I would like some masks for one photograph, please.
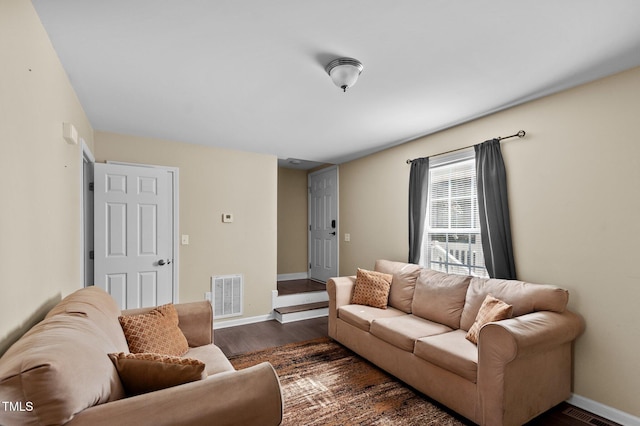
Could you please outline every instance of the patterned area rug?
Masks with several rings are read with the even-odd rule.
[[[284,397],[284,418],[282,424],[286,426],[313,425],[321,426],[338,425],[466,425],[463,421],[455,417],[422,395],[344,347],[327,338],[292,344],[233,357],[229,360],[237,370],[265,361],[272,363],[280,378]]]

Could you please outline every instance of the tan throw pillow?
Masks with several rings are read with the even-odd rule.
[[[393,275],[389,274],[366,270],[358,268],[357,273],[354,290],[351,303],[354,304],[366,305],[382,309],[386,309]]]
[[[466,335],[466,339],[476,344],[478,343],[478,337],[481,327],[487,323],[502,320],[512,317],[513,307],[498,299],[489,294],[485,298],[476,317],[475,321]]]
[[[154,391],[206,378],[205,364],[199,360],[159,354],[149,353],[128,354],[122,353],[112,353],[108,355],[114,364],[127,394],[131,396]]]
[[[188,344],[184,335],[171,315],[167,316],[157,309],[155,309],[147,313],[138,315],[122,316],[118,318],[123,330],[130,352],[135,353],[155,353],[167,355],[181,356],[188,351]]]

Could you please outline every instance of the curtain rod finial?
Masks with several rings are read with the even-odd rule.
[[[520,138],[524,137],[526,133],[524,130],[520,130],[519,132],[518,130],[517,136]]]

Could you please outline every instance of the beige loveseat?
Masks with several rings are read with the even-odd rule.
[[[0,360],[0,425],[153,425],[276,425],[281,422],[283,405],[279,380],[271,365],[264,363],[239,371],[235,370],[219,348],[213,344],[212,315],[211,305],[207,301],[174,305],[179,317],[179,327],[188,341],[189,348],[184,357],[199,359],[206,364],[207,378],[148,393],[127,397],[109,353],[130,352],[118,318],[122,314],[111,296],[97,287],[89,287],[77,291],[64,299],[50,311],[44,320],[35,326],[11,347]],[[135,314],[151,310],[150,308],[122,313]]]
[[[332,278],[326,283],[330,301],[329,314],[329,336],[418,390],[479,425],[520,425],[570,397],[572,381],[572,342],[583,332],[584,324],[581,317],[567,310],[568,292],[558,287],[503,280],[474,278],[440,273],[407,263],[378,260],[375,264],[375,271],[393,274],[387,309],[351,303],[356,276]],[[480,330],[477,345],[466,339],[467,332],[472,325],[487,294],[513,306],[513,318],[487,323]]]

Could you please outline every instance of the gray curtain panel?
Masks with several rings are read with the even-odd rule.
[[[509,211],[507,193],[506,173],[499,140],[493,139],[474,146],[476,166],[478,202],[481,231],[481,237],[483,248],[486,268],[491,278],[516,279],[516,273],[513,252]]]
[[[421,247],[425,220],[428,191],[428,181],[429,159],[426,157],[413,160],[411,164],[409,183],[409,251],[408,262],[418,264],[421,253]]]

